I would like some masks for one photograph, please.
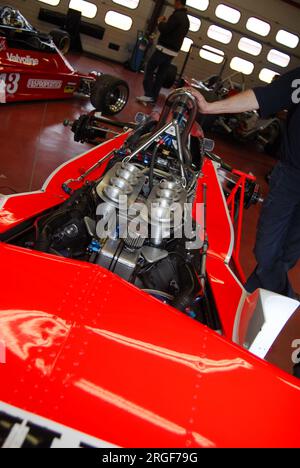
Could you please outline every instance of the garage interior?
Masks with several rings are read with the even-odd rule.
[[[214,0],[193,0],[187,3],[192,21],[188,40],[195,44],[184,72],[187,77],[202,80],[219,73],[224,63],[218,54],[204,59],[198,55],[202,45],[212,47],[219,53],[227,55],[223,77],[228,77],[240,69],[232,61],[237,57],[247,61],[240,66],[247,68],[244,78],[246,87],[262,86],[276,74],[281,74],[300,65],[300,45],[293,42],[299,29],[300,5],[299,1],[269,0],[253,4],[250,0],[225,2],[233,11],[223,13],[220,9],[224,4]],[[71,131],[62,125],[65,119],[72,121],[93,109],[88,100],[76,98],[70,101],[19,103],[0,106],[1,125],[0,130],[1,151],[0,192],[4,194],[37,191],[49,175],[61,164],[91,148],[88,144],[75,143]],[[54,25],[38,19],[41,8],[51,12],[66,14],[69,7],[81,10],[83,21],[99,26],[105,30],[102,40],[81,34],[83,53],[71,52],[67,56],[74,68],[87,73],[94,70],[120,77],[126,80],[130,87],[130,98],[128,106],[115,118],[124,121],[132,121],[137,112],[152,112],[136,102],[135,97],[143,94],[143,74],[130,71],[123,66],[130,56],[135,44],[138,31],[147,29],[147,20],[154,9],[154,2],[147,0],[109,0],[93,2],[78,0],[14,0],[9,3],[22,11],[25,17],[38,29],[49,33]],[[269,189],[265,179],[276,163],[276,159],[258,150],[255,144],[234,141],[217,133],[210,136],[216,141],[216,153],[232,166],[255,175],[262,188],[264,197]],[[260,204],[246,211],[241,254],[241,262],[246,274],[250,274],[255,266],[255,259],[252,251],[255,241],[256,227],[260,211]],[[241,50],[239,44],[244,37],[256,42],[260,54],[255,56]],[[292,44],[284,45],[279,43],[277,35],[280,30],[290,32]],[[293,270],[291,277],[295,290],[300,292],[300,265]],[[175,62],[180,72],[186,58],[186,52],[181,51]],[[156,106],[157,111],[162,108],[166,95],[171,91],[164,89]],[[172,7],[166,2],[163,10],[166,17],[172,13]],[[283,54],[273,60],[269,55],[273,49]],[[121,26],[120,17],[114,18],[112,11],[129,23]],[[264,22],[252,25],[247,22],[254,18]],[[114,26],[106,24],[111,14]],[[214,26],[218,26],[217,36],[212,35]],[[237,24],[232,24],[232,16],[237,15]],[[267,32],[255,28],[267,28]],[[8,3],[1,0],[0,5]],[[265,69],[265,76],[260,76]]]

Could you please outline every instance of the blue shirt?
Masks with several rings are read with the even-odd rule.
[[[300,67],[283,75],[269,85],[264,87],[258,87],[253,89],[260,107],[260,113],[263,118],[267,118],[281,111],[288,110],[288,117],[284,129],[281,149],[283,162],[295,168],[300,170],[300,82]]]

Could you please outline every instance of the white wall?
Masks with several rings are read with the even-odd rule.
[[[85,51],[97,54],[104,57],[122,62],[126,61],[130,54],[129,50],[131,50],[136,41],[138,30],[144,30],[146,21],[151,15],[153,7],[152,1],[148,0],[141,0],[137,9],[133,10],[123,7],[115,3],[111,0],[91,0],[91,2],[96,4],[98,8],[96,17],[92,19],[82,17],[84,21],[93,23],[104,27],[106,30],[103,41],[82,34],[82,43]],[[55,11],[58,11],[65,14],[68,9],[70,0],[60,0],[58,7],[52,7],[47,4],[37,0],[0,0],[0,5],[11,5],[17,7],[36,28],[48,32],[56,26],[37,20],[40,8],[44,8]],[[115,28],[109,26],[105,24],[105,15],[110,9],[126,15],[132,16],[134,19],[132,27],[128,32]],[[121,46],[119,51],[115,51],[109,48],[109,43],[114,43]]]
[[[269,68],[281,74],[290,69],[300,66],[300,43],[296,49],[292,49],[279,45],[276,41],[276,36],[279,29],[285,29],[292,33],[300,34],[300,10],[279,0],[265,0],[261,1],[247,0],[210,0],[210,4],[208,10],[204,12],[198,12],[190,8],[190,13],[203,19],[199,33],[189,33],[189,37],[199,46],[206,44],[221,50],[228,56],[228,64],[225,71],[225,76],[235,73],[230,68],[231,59],[236,56],[254,63],[255,67],[253,74],[246,78],[247,85],[252,86],[258,84],[262,84],[258,77],[262,68]],[[187,75],[197,78],[204,78],[219,71],[222,66],[209,63],[199,57],[199,51],[194,50],[191,56],[187,70]],[[241,11],[242,15],[240,22],[236,25],[232,25],[215,17],[215,13],[216,7],[221,3],[237,8]],[[233,34],[233,39],[229,45],[225,45],[212,40],[207,37],[207,31],[210,25],[217,24],[225,28],[230,30],[235,29],[239,32]],[[272,28],[269,36],[264,38],[248,31],[246,28],[247,19],[252,16],[257,17],[270,23]],[[241,52],[238,48],[239,40],[245,35],[260,43],[265,42],[269,45],[264,45],[262,53],[258,57],[254,57],[246,53]],[[284,69],[268,62],[267,55],[272,48],[279,49],[290,55],[294,55],[297,57],[292,57],[289,67]],[[177,63],[180,67],[184,60],[183,53],[177,58]],[[166,11],[172,11],[169,7]]]
[[[189,33],[189,37],[199,46],[206,44],[222,50],[228,57],[228,64],[224,75],[231,74],[230,63],[232,57],[237,56],[252,61],[255,65],[254,73],[247,79],[247,85],[251,86],[260,83],[258,76],[262,68],[270,68],[276,72],[281,73],[300,65],[300,45],[295,49],[289,49],[276,43],[276,33],[282,28],[297,34],[299,30],[300,20],[300,10],[279,0],[266,0],[262,1],[244,0],[223,0],[223,3],[241,10],[242,16],[241,21],[236,25],[231,25],[215,17],[215,10],[218,4],[222,3],[222,0],[210,0],[208,11],[202,12],[189,8],[190,14],[201,18],[202,22],[200,31],[196,33]],[[82,36],[83,45],[85,50],[109,58],[123,62],[129,57],[129,49],[134,45],[138,29],[144,30],[153,8],[153,0],[141,0],[138,8],[134,10],[118,5],[111,0],[89,0],[98,6],[97,16],[93,19],[84,19],[105,27],[106,31],[104,40],[100,41],[86,36]],[[60,0],[59,7],[52,7],[37,0],[0,0],[0,5],[9,3],[18,7],[33,24],[40,29],[48,31],[53,27],[37,20],[39,8],[43,7],[66,13],[70,0]],[[221,66],[213,64],[199,57],[199,51],[195,49],[192,54],[186,71],[186,75],[199,79],[204,78],[219,71]],[[104,17],[108,10],[113,10],[132,17],[134,22],[131,30],[127,32],[105,25]],[[229,45],[225,45],[212,40],[207,37],[207,31],[210,25],[216,23],[228,29],[234,29],[233,39]],[[262,38],[246,30],[246,22],[250,16],[256,16],[269,22],[272,27],[270,35],[266,38]],[[237,46],[240,39],[244,34],[260,42],[265,41],[262,53],[259,57],[253,57],[238,50]],[[267,56],[270,48],[279,48],[293,57],[287,70],[267,62]],[[176,61],[180,69],[186,56],[182,51]],[[108,48],[110,42],[115,43],[121,46],[118,52]],[[170,14],[173,10],[166,6],[166,13]]]

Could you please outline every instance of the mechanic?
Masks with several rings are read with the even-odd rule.
[[[182,46],[184,39],[188,32],[190,27],[190,24],[185,6],[186,4],[186,0],[175,0],[174,5],[175,10],[168,20],[163,16],[158,19],[158,28],[161,33],[156,48],[156,50],[147,63],[143,85],[144,85],[145,96],[137,97],[137,101],[145,103],[155,103],[158,98],[160,91],[163,86],[164,81],[170,65],[172,61],[178,54]]]
[[[273,170],[270,183],[270,192],[264,203],[258,227],[255,251],[257,267],[248,280],[246,286],[247,291],[253,292],[258,288],[263,288],[299,300],[299,295],[294,292],[289,280],[288,273],[296,264],[300,257],[300,105],[300,67],[284,75],[269,85],[249,90],[230,98],[212,103],[208,103],[202,95],[195,90],[191,91],[197,98],[200,110],[204,114],[221,114],[240,113],[258,109],[263,119],[285,109],[288,109],[288,116],[283,135],[281,153],[281,160]]]

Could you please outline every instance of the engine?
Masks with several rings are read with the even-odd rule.
[[[149,165],[135,162],[113,162],[101,180],[96,183],[86,185],[83,189],[75,193],[67,203],[57,212],[37,222],[38,239],[33,248],[69,258],[79,259],[97,264],[158,298],[183,310],[191,303],[200,287],[198,276],[200,263],[200,248],[196,223],[191,219],[190,229],[187,234],[185,218],[191,214],[187,208],[194,197],[194,191],[183,186],[179,172],[168,173]],[[162,154],[157,154],[158,161]]]
[[[220,326],[206,274],[206,258],[208,247],[206,228],[206,185],[202,183],[203,193],[200,213],[194,210],[196,193],[204,156],[210,142],[199,136],[192,140],[191,131],[197,117],[197,103],[192,93],[184,89],[173,92],[167,100],[159,122],[154,122],[146,118],[120,149],[108,155],[76,180],[68,180],[62,185],[63,190],[70,195],[67,201],[57,208],[44,213],[35,219],[33,225],[8,240],[16,245],[67,258],[92,263],[109,271],[143,291],[176,308],[191,317],[219,331]],[[103,166],[102,176],[96,180],[84,182],[86,177]],[[74,183],[80,183],[78,189],[71,189]],[[213,160],[217,157],[211,154]]]
[[[197,164],[193,162],[189,141],[190,132],[197,113],[196,101],[192,94],[185,91],[177,91],[169,97],[159,122],[152,122],[147,118],[135,132],[129,137],[124,146],[99,162],[98,167],[106,161],[107,165],[99,179],[83,183],[79,189],[72,190],[72,181],[66,181],[63,185],[63,190],[70,195],[68,200],[57,208],[44,213],[35,220],[33,226],[12,241],[17,245],[58,256],[92,263],[111,272],[145,292],[195,318],[202,320],[199,293],[201,289],[201,264],[203,241],[200,234],[201,228],[192,215],[192,208],[202,161],[197,150]]]
[[[200,266],[200,254],[199,245],[196,241],[197,230],[193,222],[187,239],[184,231],[185,219],[189,214],[185,208],[192,199],[195,193],[183,186],[179,170],[173,169],[173,173],[165,173],[153,164],[150,166],[123,162],[115,164],[107,173],[96,189],[97,194],[103,203],[98,206],[97,226],[96,230],[99,244],[94,243],[94,247],[97,252],[95,259],[96,263],[120,276],[136,286],[184,311],[188,305],[192,303],[199,288],[198,274],[196,265]],[[158,164],[163,155],[159,152],[157,156]],[[109,231],[104,235],[106,226],[110,226]],[[166,151],[163,145],[161,152]],[[124,202],[122,207],[122,197]]]

